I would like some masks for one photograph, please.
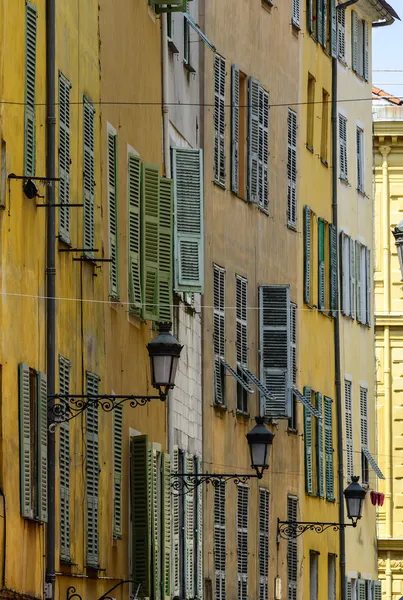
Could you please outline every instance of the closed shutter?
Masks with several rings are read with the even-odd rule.
[[[364,191],[363,170],[363,143],[364,141],[363,130],[357,126],[356,131],[356,155],[357,177],[357,189],[360,193]]]
[[[225,484],[221,484],[214,488],[214,552],[213,552],[215,576],[214,588],[215,592],[214,596],[215,600],[226,600],[226,492]]]
[[[355,268],[356,261],[354,240],[349,237],[349,253],[350,267],[349,271],[350,277],[350,314],[351,318],[355,318],[356,288],[356,266]]]
[[[194,597],[194,565],[195,561],[194,550],[194,519],[195,515],[194,496],[194,492],[185,494],[185,500],[186,504],[185,515],[186,556],[185,558],[186,566],[186,589],[185,596],[190,599]],[[194,472],[194,463],[193,456],[189,454],[186,454],[186,473],[193,474]]]
[[[299,0],[293,0],[292,5],[292,23],[297,26],[299,27],[300,23],[300,4]]]
[[[317,7],[316,22],[316,34],[319,44],[323,45],[324,32],[323,29],[323,0],[317,0],[316,7]]]
[[[337,285],[338,281],[337,262],[337,231],[335,225],[329,224],[329,271],[330,275],[329,279],[330,289],[330,307],[332,316],[335,317],[338,309],[338,294]]]
[[[259,205],[266,210],[268,209],[268,157],[269,153],[268,146],[269,142],[268,138],[269,106],[269,94],[259,86],[259,151],[258,155],[259,159],[258,178],[258,191]]]
[[[305,206],[304,209],[304,302],[310,306],[311,300],[311,211],[309,206]]]
[[[117,134],[113,131],[109,129],[107,143],[107,175],[108,179],[107,183],[108,203],[109,248],[111,261],[110,266],[110,279],[109,292],[111,297],[116,298],[119,296],[119,283],[118,279],[119,275],[118,260],[118,216],[117,183]]]
[[[382,600],[382,586],[381,581],[373,581],[372,584],[373,584],[372,587],[373,588],[372,593],[373,599],[371,600]]]
[[[337,33],[338,57],[342,62],[346,63],[346,54],[345,31],[345,8],[341,8],[336,10],[337,16]]]
[[[95,209],[94,205],[95,175],[95,157],[94,153],[95,137],[94,121],[95,117],[95,111],[91,103],[84,96],[83,105],[83,130],[84,140],[83,163],[84,202],[84,255],[88,258],[94,258],[94,252],[93,251],[95,242]]]
[[[178,492],[179,491],[173,490],[172,495],[172,525],[173,545],[172,549],[173,555],[173,596],[179,596],[180,592],[180,511],[180,500]],[[174,446],[173,451],[173,473],[179,473],[179,450],[177,446]]]
[[[163,542],[162,546],[164,555],[162,562],[163,573],[162,574],[163,595],[166,600],[170,599],[171,581],[171,460],[169,454],[163,452],[162,457],[162,512],[162,522]]]
[[[224,375],[223,366],[221,360],[225,358],[225,270],[214,264],[213,269],[214,278],[213,283],[214,309],[213,341],[214,351],[214,383],[215,393],[214,400],[216,404],[225,405],[225,398]]]
[[[322,20],[323,24],[322,29],[322,39],[321,43],[324,49],[326,49],[327,45],[327,22],[328,12],[327,14],[328,9],[327,4],[328,0],[321,0],[323,1],[322,14]]]
[[[259,585],[258,600],[268,600],[269,596],[268,591],[269,550],[269,491],[263,488],[259,488],[259,541],[258,553],[259,567]]]
[[[123,516],[122,511],[122,490],[123,468],[123,406],[119,405],[113,411],[113,536],[116,540],[121,537],[123,533],[122,520]]]
[[[297,381],[297,307],[295,303],[290,303],[290,341],[291,363],[291,382],[292,386],[296,386]]]
[[[36,56],[37,34],[37,8],[32,4],[26,1],[26,11],[25,54],[25,104],[24,127],[24,175],[34,177],[36,172],[36,79]]]
[[[240,95],[240,76],[239,69],[236,65],[232,65],[231,78],[231,191],[238,195],[239,191],[239,123],[240,103],[239,99]]]
[[[39,455],[38,460],[38,520],[46,523],[48,519],[48,505],[47,501],[48,493],[48,484],[47,480],[48,466],[48,426],[47,422],[48,418],[47,378],[45,373],[38,372],[38,451]]]
[[[297,114],[292,110],[288,108],[288,151],[287,174],[287,215],[288,225],[292,227],[296,227],[297,213],[297,208],[296,204],[297,198],[296,194],[297,190],[297,164]]]
[[[337,17],[337,12],[342,12],[336,9],[336,0],[329,0],[330,4],[329,6],[330,32],[330,53],[333,58],[337,58]]]
[[[326,499],[330,501],[334,501],[334,477],[333,454],[333,426],[332,399],[325,396],[324,399],[324,426],[325,434],[324,432],[325,444],[325,471],[326,493]]]
[[[298,564],[298,549],[297,538],[293,537],[290,537],[287,542],[287,575],[288,579],[287,586],[287,600],[297,600],[297,586]],[[288,496],[287,501],[287,522],[293,522],[297,521],[297,511],[298,499],[292,496]]]
[[[265,398],[265,405],[263,413],[267,416],[278,418],[289,418],[291,410],[291,360],[290,337],[290,293],[289,286],[273,285],[259,286],[260,341],[260,374],[261,382],[271,394],[271,398]]]
[[[158,451],[151,444],[152,486],[152,509],[151,507],[152,515],[151,519],[152,525],[152,557],[151,561],[154,598],[161,598],[161,557],[160,553],[161,549],[161,520],[160,491],[160,452]]]
[[[198,486],[196,489],[196,494],[197,508],[195,512],[196,522],[195,531],[196,529],[197,542],[195,550],[197,554],[196,590],[196,595],[199,600],[201,600],[203,596],[203,499],[202,486]],[[201,460],[200,457],[196,457],[196,472],[201,474],[202,470]]]
[[[60,423],[59,454],[60,497],[60,555],[62,560],[70,561],[70,427],[69,422]],[[59,393],[64,395],[70,393],[70,375],[71,363],[65,357],[59,356]]]
[[[203,194],[203,154],[202,149],[173,148],[173,168],[175,215],[175,231],[174,235],[175,259],[175,290],[179,291],[203,293],[204,279],[203,247],[204,229]]]
[[[313,0],[307,0],[307,28],[309,33],[312,34],[313,32]]]
[[[348,175],[347,152],[347,119],[343,115],[339,114],[339,151],[340,173],[340,178],[345,181],[349,180],[348,179]]]
[[[237,490],[237,560],[238,582],[238,600],[247,600],[248,596],[248,512],[248,497],[249,489],[245,486],[238,485]]]
[[[313,494],[313,467],[312,444],[312,414],[304,405],[304,441],[305,463],[305,486],[307,494]],[[306,401],[312,404],[312,391],[310,387],[304,387],[304,394]]]
[[[352,39],[351,37],[352,49],[352,67],[354,71],[358,72],[358,55],[359,51],[363,51],[359,48],[358,39],[358,17],[356,11],[352,10],[351,15],[351,33]]]
[[[352,600],[352,582],[350,581],[346,578],[346,600]]]
[[[366,588],[366,584],[365,580],[361,579],[357,580],[356,596],[356,600],[367,600]]]
[[[323,219],[319,218],[318,221],[318,308],[321,312],[325,310],[325,223]]]
[[[160,183],[159,211],[158,248],[158,317],[161,322],[172,322],[172,314],[173,262],[172,258],[173,240],[173,183],[171,179],[161,178]]]
[[[98,406],[90,402],[85,412],[86,416],[86,565],[94,567],[99,567],[99,543],[98,520],[99,508],[98,504],[99,500],[99,450],[98,427]],[[95,375],[87,372],[86,377],[86,393],[89,395],[98,395],[99,378]]]
[[[141,289],[140,234],[140,217],[141,171],[141,162],[138,156],[129,153],[128,160],[128,209],[129,213],[128,218],[129,250],[128,255],[128,279],[129,311],[135,315],[139,315],[141,311],[142,298]]]
[[[340,249],[341,271],[342,271],[340,280],[341,284],[341,312],[347,316],[351,316],[350,279],[350,237],[343,232],[340,232]]]
[[[319,392],[315,392],[316,404],[316,408],[319,414],[316,418],[317,446],[317,495],[322,498],[324,497],[324,467],[323,444],[323,412],[322,408],[323,402],[322,394]]]
[[[368,450],[368,390],[365,388],[360,386],[360,430],[361,452],[363,449]],[[362,468],[361,479],[362,483],[368,483],[368,469]],[[367,459],[361,461],[367,465]]]
[[[160,180],[158,167],[142,163],[142,183],[141,188],[142,192],[141,205],[141,262],[142,266],[141,275],[141,279],[143,287],[143,319],[158,320],[158,245],[159,237],[158,233],[159,225],[159,198],[160,194],[159,187]]]
[[[63,205],[70,203],[70,168],[71,164],[70,153],[70,95],[71,83],[59,72],[59,203]],[[70,244],[70,207],[59,206],[59,238]]]
[[[225,169],[225,95],[226,73],[226,65],[225,58],[215,53],[214,64],[214,180],[225,187],[226,174]]]
[[[368,81],[369,77],[369,29],[368,22],[364,20],[363,23],[364,48],[363,50],[364,54],[364,65],[363,76],[366,81]]]
[[[23,363],[19,364],[19,408],[20,416],[19,420],[20,424],[20,470],[21,514],[24,518],[34,518],[34,507],[32,495],[32,479],[31,456],[31,426],[30,403],[30,379],[29,366]]]
[[[247,292],[248,284],[247,279],[237,275],[236,278],[236,350],[237,364],[241,366],[248,366],[248,310],[247,306],[248,296]]]
[[[248,164],[248,177],[247,196],[249,201],[254,202],[259,202],[259,133],[260,129],[259,124],[259,91],[260,87],[258,81],[251,77],[248,80]]]
[[[370,327],[372,320],[372,308],[371,304],[372,300],[371,290],[373,277],[372,276],[370,249],[366,247],[365,250],[365,268],[366,290],[366,325]]]
[[[361,265],[361,253],[362,245],[356,241],[355,244],[355,255],[356,289],[356,314],[358,322],[362,322],[363,318],[362,311],[362,293],[366,294],[363,288],[362,274]]]
[[[346,442],[346,470],[347,478],[350,480],[354,474],[354,464],[353,441],[352,412],[352,385],[351,381],[345,380],[344,385],[344,392],[345,412],[344,416],[345,420]]]
[[[151,561],[151,509],[152,487],[152,458],[150,454],[147,436],[136,436],[131,438],[130,446],[131,450],[130,462],[131,474],[130,480],[131,492],[131,498],[132,550],[132,577],[135,590],[140,584],[142,597],[151,597],[151,583],[150,579]]]

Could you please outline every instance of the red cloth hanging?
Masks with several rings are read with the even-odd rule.
[[[385,494],[383,493],[378,493],[378,504],[379,506],[383,506],[385,497]]]
[[[371,503],[374,505],[376,505],[378,502],[378,496],[377,492],[373,491],[371,491],[370,494]]]

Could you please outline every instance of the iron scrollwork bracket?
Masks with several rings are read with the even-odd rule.
[[[121,580],[111,588],[97,600],[113,600],[109,595],[110,593],[119,587],[127,583],[136,583],[132,580]],[[81,595],[77,592],[74,586],[67,587],[66,600],[72,600],[74,599],[79,600],[83,600]],[[141,585],[139,584],[136,591],[134,598],[137,600],[138,595]]]
[[[278,519],[277,536],[278,540],[281,538],[287,540],[297,538],[307,531],[312,531],[319,534],[327,530],[331,529],[334,531],[338,531],[347,527],[356,526],[356,523],[349,523],[309,522],[287,521],[282,521]]]
[[[171,473],[171,485],[172,493],[176,493],[180,495],[190,493],[192,492],[203,483],[210,484],[210,482],[215,489],[225,484],[232,479],[235,485],[246,484],[249,479],[256,478],[262,478],[257,474],[246,475],[240,474],[211,474]]]

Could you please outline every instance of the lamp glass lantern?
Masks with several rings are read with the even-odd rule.
[[[258,478],[262,478],[264,472],[268,467],[268,459],[274,435],[264,424],[264,419],[261,417],[256,417],[256,426],[246,435],[250,451],[251,461],[251,467],[256,470]]]
[[[401,279],[403,282],[403,220],[392,230],[395,240],[395,244],[396,246],[401,274]]]
[[[353,523],[354,528],[360,518],[361,520],[363,503],[366,495],[366,492],[358,482],[359,477],[353,475],[352,481],[348,487],[344,490],[344,494],[346,502],[347,510],[347,516]]]
[[[181,351],[183,347],[174,336],[170,333],[171,323],[159,323],[159,333],[147,346],[150,358],[151,376],[152,385],[159,390],[161,396],[165,397],[168,390],[174,387],[175,383],[175,378]]]

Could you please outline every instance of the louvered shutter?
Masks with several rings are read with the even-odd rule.
[[[322,408],[323,402],[322,394],[319,392],[315,392],[316,404],[316,408],[321,415],[316,417],[317,446],[317,494],[320,498],[324,498],[324,466],[323,443],[323,412]]]
[[[194,570],[195,560],[194,549],[195,511],[195,492],[186,494],[185,498],[186,506],[186,522],[185,526],[186,546],[186,598],[194,598],[194,587],[195,575]],[[194,474],[194,460],[192,455],[186,453],[186,473]]]
[[[173,183],[171,179],[161,178],[160,183],[159,211],[158,248],[158,317],[160,322],[172,322],[172,317],[173,259],[172,255],[173,245]]]
[[[141,584],[141,593],[143,597],[151,597],[151,583],[150,579],[151,563],[151,509],[152,487],[152,459],[147,436],[136,436],[131,438],[130,446],[131,450],[130,462],[131,474],[130,482],[131,492],[132,552],[132,575],[134,590]]]
[[[70,203],[70,166],[71,162],[70,155],[70,95],[71,83],[59,72],[59,203],[63,205]],[[70,208],[62,206],[59,209],[59,238],[70,244]]]
[[[116,540],[121,537],[123,532],[122,523],[122,490],[123,468],[123,406],[119,405],[113,411],[113,494],[113,535]]]
[[[236,351],[237,363],[241,366],[248,366],[248,329],[247,288],[248,284],[247,279],[236,275]]]
[[[368,390],[360,386],[360,431],[361,451],[364,449],[368,450]],[[367,478],[364,472],[364,469],[362,469],[361,478],[362,483],[368,483]]]
[[[248,103],[249,107],[248,112],[248,187],[247,192],[248,200],[252,202],[258,202],[259,198],[259,90],[260,86],[258,81],[251,77],[248,79]]]
[[[346,578],[346,583],[345,581],[346,589],[346,600],[352,600],[352,582],[350,581]]]
[[[344,415],[345,421],[346,443],[346,474],[348,479],[351,479],[354,473],[354,463],[353,440],[352,413],[352,385],[351,381],[345,380],[344,385],[344,396],[345,408]]]
[[[354,71],[358,72],[358,54],[359,50],[358,43],[358,17],[356,11],[352,10],[351,15],[351,34],[352,36],[351,40],[352,46],[352,67]]]
[[[325,224],[323,219],[319,218],[318,221],[318,308],[321,312],[325,310]]]
[[[305,462],[305,485],[307,494],[313,494],[313,477],[312,442],[312,414],[304,405],[304,440]],[[312,403],[312,391],[310,387],[304,387],[304,395],[307,402]]]
[[[129,213],[128,218],[129,249],[128,256],[128,282],[129,308],[130,312],[136,315],[140,315],[142,301],[141,292],[141,282],[140,245],[140,201],[141,179],[141,162],[139,157],[133,154],[128,154],[128,209]]]
[[[48,427],[47,423],[48,417],[47,378],[46,374],[38,372],[38,451],[39,454],[38,461],[38,520],[46,523],[48,519],[48,484],[47,480],[48,466]]]
[[[356,131],[356,157],[357,179],[357,189],[360,193],[364,191],[363,170],[363,130],[357,126]]]
[[[203,151],[199,149],[173,148],[173,165],[175,216],[175,291],[203,293],[204,279],[204,251],[203,247],[204,233],[203,188]]]
[[[214,64],[214,178],[216,182],[224,186],[226,177],[225,168],[225,95],[226,73],[226,67],[225,58],[215,53]]]
[[[258,167],[258,197],[260,206],[267,210],[268,208],[268,132],[269,110],[269,94],[259,86],[259,149],[258,156],[259,160]]]
[[[328,0],[322,0],[323,4],[322,11],[322,45],[325,50],[327,46],[327,25],[328,9],[327,4]]]
[[[339,114],[339,150],[340,172],[340,179],[347,181],[348,179],[347,151],[347,120],[344,116]]]
[[[179,596],[180,592],[180,499],[177,491],[173,489],[172,498],[172,519],[173,541],[173,596]],[[174,446],[173,451],[173,473],[179,473],[179,450],[177,446]]]
[[[111,297],[117,298],[119,295],[118,238],[118,222],[117,177],[117,137],[116,133],[108,130],[107,161],[107,170],[108,216],[109,238],[109,247],[111,263],[110,264],[110,279],[109,292]]]
[[[245,486],[238,485],[237,490],[237,553],[238,587],[238,600],[247,600],[248,596],[248,512],[248,497],[249,489]]]
[[[238,195],[239,189],[239,113],[240,109],[239,105],[240,85],[240,78],[239,69],[236,65],[232,65],[231,78],[231,191]]]
[[[160,478],[159,459],[160,453],[154,448],[152,448],[151,460],[152,478],[152,515],[151,519],[152,527],[152,550],[151,563],[154,595],[157,599],[161,597],[161,559],[160,552],[161,548],[160,531],[160,500],[159,496],[160,486]]]
[[[307,28],[309,33],[312,34],[313,32],[313,1],[315,0],[307,0]]]
[[[214,315],[213,334],[214,358],[214,374],[215,396],[215,403],[221,405],[225,405],[225,390],[223,366],[221,360],[225,358],[225,270],[214,264],[213,271],[213,311]]]
[[[196,496],[197,508],[195,512],[196,524],[195,529],[197,537],[197,544],[195,550],[197,554],[197,562],[196,560],[197,567],[196,580],[197,588],[195,592],[196,597],[201,600],[203,596],[203,499],[202,486],[198,486],[196,489]],[[202,473],[201,457],[196,457],[196,473]]]
[[[60,556],[62,560],[70,561],[70,427],[69,422],[60,423],[59,452],[60,499]],[[59,393],[64,395],[70,393],[70,375],[71,363],[65,357],[59,356]]]
[[[299,27],[300,23],[300,4],[299,0],[293,0],[292,5],[292,23],[297,26]]]
[[[368,22],[364,20],[363,23],[364,48],[363,50],[364,54],[363,66],[364,66],[363,72],[363,76],[366,81],[368,81],[369,77],[369,29]]]
[[[351,239],[351,237],[348,237],[349,243],[349,256],[350,266],[349,270],[350,280],[350,314],[351,318],[355,318],[356,284],[356,270],[355,266],[356,262],[355,249],[354,240]]]
[[[95,157],[94,153],[95,137],[94,121],[95,117],[95,111],[89,100],[84,97],[83,104],[83,130],[84,140],[83,163],[84,204],[84,253],[87,258],[94,258],[93,252],[95,241],[95,210],[94,206],[95,172]]]
[[[334,318],[338,309],[338,298],[337,285],[338,281],[337,270],[337,231],[335,225],[329,224],[329,270],[330,276],[329,280],[330,286],[330,305],[331,313]]]
[[[332,402],[331,398],[324,396],[324,422],[325,454],[325,471],[326,493],[326,499],[330,501],[334,501],[334,478],[333,455],[333,425]]]
[[[215,600],[226,600],[226,488],[225,484],[221,484],[214,488],[214,552],[213,552],[215,576]]]
[[[30,403],[30,381],[29,366],[22,363],[19,366],[19,390],[20,432],[20,469],[21,515],[29,519],[34,517],[33,509],[32,486],[31,453],[31,426]]]
[[[358,322],[362,322],[363,318],[362,311],[362,293],[366,291],[363,288],[362,282],[361,259],[361,251],[362,247],[360,243],[356,241],[355,244],[355,256],[356,278],[356,314]],[[353,245],[355,243],[352,241]]]
[[[258,600],[268,600],[268,581],[269,559],[269,490],[260,487],[259,492],[259,552],[258,556],[259,564],[259,583]]]
[[[163,510],[162,519],[163,545],[162,545],[164,554],[162,562],[163,574],[162,572],[163,595],[166,600],[170,599],[171,579],[171,460],[169,454],[163,452],[162,457],[162,512]]]
[[[288,579],[287,590],[287,600],[297,600],[297,587],[298,565],[298,549],[297,538],[293,537],[290,537],[287,542],[287,575]],[[288,496],[287,501],[287,522],[293,522],[297,521],[297,505],[298,501],[296,497]]]
[[[98,504],[99,498],[99,468],[98,410],[98,406],[90,402],[85,412],[86,416],[86,565],[95,567],[99,567],[99,541],[98,522],[99,508]],[[98,395],[99,378],[95,375],[91,373],[86,373],[86,391],[87,395]]]
[[[317,0],[316,29],[316,33],[318,42],[322,45],[323,45],[324,32],[323,29],[323,0]]]
[[[340,280],[341,286],[341,312],[347,316],[350,316],[350,252],[349,237],[344,232],[340,232],[340,250],[341,272],[341,276]]]
[[[311,211],[309,206],[305,206],[304,209],[304,301],[307,305],[311,303]]]
[[[337,58],[337,12],[341,11],[336,9],[336,0],[329,0],[330,4],[329,6],[330,10],[330,17],[329,15],[330,23],[330,53],[333,58]]]
[[[297,381],[297,308],[296,304],[290,302],[290,340],[291,362],[291,382],[293,386],[296,386]]]
[[[259,286],[260,340],[260,378],[262,383],[273,396],[264,399],[265,405],[263,413],[267,416],[278,418],[288,418],[291,410],[291,359],[290,336],[290,293],[289,286],[272,285]]]
[[[372,584],[372,596],[373,596],[372,600],[382,600],[382,586],[381,581],[373,581]]]
[[[366,325],[370,327],[372,321],[371,317],[372,313],[371,298],[372,298],[371,291],[373,277],[372,276],[371,260],[370,249],[366,247],[365,250],[365,269],[366,291]]]
[[[341,9],[336,9],[337,17],[337,29],[338,51],[338,57],[342,62],[346,63],[346,51],[345,28],[345,17],[346,13],[344,8],[339,8]]]
[[[288,225],[295,227],[297,218],[296,196],[297,176],[297,116],[295,112],[288,108],[288,150],[287,173],[287,215]]]
[[[357,583],[356,600],[367,600],[366,588],[366,584],[365,580],[361,579],[357,579]]]
[[[141,205],[141,260],[142,270],[141,279],[143,287],[143,319],[158,320],[158,269],[159,211],[159,195],[160,197],[159,184],[160,180],[158,167],[142,163],[142,183],[141,188],[142,192]]]
[[[26,2],[25,61],[25,104],[24,127],[24,175],[34,177],[36,172],[36,87],[36,56],[37,34],[37,9],[33,4]]]

